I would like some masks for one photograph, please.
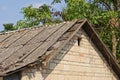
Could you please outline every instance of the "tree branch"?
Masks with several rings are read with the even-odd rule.
[[[111,6],[106,2],[103,0],[102,2],[102,0],[99,2],[105,6],[107,10],[112,10]]]

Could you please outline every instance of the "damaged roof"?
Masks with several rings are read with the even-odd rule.
[[[5,76],[9,74],[9,73],[16,72],[28,65],[36,62],[39,61],[39,62],[43,60],[44,58],[43,56],[51,54],[51,52],[54,53],[58,53],[76,33],[80,28],[83,28],[86,33],[87,33],[91,40],[100,51],[110,66],[113,70],[118,76],[120,79],[120,68],[113,56],[105,46],[96,33],[92,27],[85,18],[84,20],[76,20],[68,22],[64,22],[59,24],[48,26],[38,27],[34,27],[26,29],[23,29],[16,31],[9,32],[3,33],[0,34],[0,76]]]

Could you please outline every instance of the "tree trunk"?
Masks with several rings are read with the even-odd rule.
[[[117,6],[116,4],[117,8],[117,11],[119,11],[120,5],[120,0],[117,0]]]
[[[116,50],[118,42],[117,41],[116,35],[114,29],[112,32],[112,53],[114,56],[116,60],[116,56],[117,48]]]

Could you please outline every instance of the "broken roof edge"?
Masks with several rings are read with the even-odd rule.
[[[0,73],[0,77],[4,77],[15,73],[25,69],[28,67],[32,66],[31,65],[35,64],[33,65],[38,64],[38,61],[36,61],[27,65],[25,65],[21,67],[19,67],[19,68],[8,72],[2,73]],[[30,65],[30,66],[29,66],[29,65]]]
[[[10,31],[0,32],[0,35],[5,35],[13,33],[20,32],[28,30],[38,29],[38,28],[51,26],[59,25],[59,24],[71,22],[71,21],[64,21],[60,23],[58,23],[47,25],[43,25],[39,26],[38,24],[38,26],[34,26],[26,28],[22,28],[17,30]],[[77,20],[79,19],[76,19],[72,20],[73,21],[77,21],[75,22],[79,21],[83,21],[88,19],[81,19]]]
[[[32,30],[37,29],[42,27],[46,27],[50,26],[48,27],[58,25],[63,23],[67,23],[71,21],[65,21],[67,22],[63,21],[63,22],[54,24],[48,25],[43,25],[39,26],[38,24],[38,26],[34,26],[26,28],[23,28],[11,31],[0,32],[0,35],[5,35],[13,33],[22,32],[28,30]]]

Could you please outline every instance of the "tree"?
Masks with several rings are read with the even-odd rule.
[[[62,12],[56,11],[57,12],[52,12],[51,10],[51,6],[49,6],[45,4],[39,7],[40,8],[35,8],[31,5],[22,9],[22,12],[24,16],[24,20],[22,20],[18,21],[14,27],[15,29],[31,27],[32,26],[39,25],[40,22],[44,24],[50,24],[60,22],[62,21],[57,18],[58,19],[53,19],[53,16],[57,16],[57,15],[61,16],[64,21],[69,21],[74,19],[83,18],[87,18],[95,27],[99,33],[100,36],[103,40],[108,46],[111,50],[113,54],[115,57],[115,59],[117,54],[117,58],[120,58],[120,35],[119,37],[120,33],[119,20],[120,13],[119,8],[120,10],[120,0],[64,0],[67,6],[66,7]],[[55,3],[59,3],[63,0],[53,0],[53,4]]]
[[[110,11],[119,11],[120,8],[120,0],[94,0],[94,3],[97,3],[97,4],[101,5],[103,11],[105,9]],[[105,6],[103,7],[103,6]],[[103,9],[103,8],[105,8]],[[100,7],[100,6],[99,6]]]
[[[18,21],[17,21],[16,25],[14,27],[15,29],[19,29],[24,28],[32,27],[39,24],[39,22],[30,20],[20,20]]]
[[[39,8],[35,8],[31,5],[22,9],[22,12],[24,14],[24,17],[27,21],[29,21],[33,23],[33,25],[36,25],[36,24],[38,25],[40,22],[43,22],[44,25],[45,23],[50,23],[51,19],[52,19],[52,16],[51,16],[51,10],[50,10],[50,6],[47,5],[45,4],[39,7]],[[38,22],[36,23],[36,22]],[[38,23],[38,24],[37,24]]]
[[[24,16],[24,20],[21,20],[17,21],[17,22],[14,26],[13,25],[14,29],[18,29],[32,27],[39,25],[41,23],[46,24],[50,24],[51,22],[52,17],[51,13],[50,6],[49,6],[45,4],[39,7],[40,8],[35,8],[31,5],[27,7],[22,8],[22,10],[21,11]]]
[[[58,13],[57,14],[59,13],[55,11],[56,12],[52,11],[51,6],[49,6],[45,4],[44,4],[38,8],[35,8],[31,5],[27,7],[22,8],[22,11],[20,12],[22,12],[24,16],[24,20],[21,20],[17,21],[16,25],[15,26],[14,25],[15,29],[26,28],[36,26],[40,24],[41,22],[43,25],[46,24],[58,23],[62,21],[58,19],[53,19],[53,16],[57,16],[54,14]]]
[[[13,23],[6,23],[8,24],[3,24],[5,31],[7,31],[14,30]]]
[[[111,49],[114,56],[116,57],[117,52],[117,48],[120,44],[118,44],[119,40],[118,42],[120,36],[117,34],[120,32],[118,32],[120,28],[119,25],[119,14],[120,4],[120,0],[94,0],[95,5],[96,3],[102,6],[99,7],[101,8],[102,12],[106,12],[106,16],[109,16],[109,19],[106,21],[109,23],[106,23],[110,25],[108,25],[111,30],[112,31],[108,34],[111,34],[112,38],[111,36],[111,42],[112,44]]]
[[[62,21],[58,18],[54,18],[55,15],[56,17],[59,13],[60,15],[59,11],[52,11],[51,6],[49,6],[45,4],[44,4],[38,8],[35,8],[31,5],[27,7],[22,8],[21,11],[21,12],[24,16],[24,20],[22,20],[16,21],[18,22],[14,25],[10,24],[5,24],[5,29],[8,30],[13,30],[16,29],[14,30],[18,29],[32,27],[36,26],[42,23],[44,25],[45,24],[49,24],[58,23]]]
[[[119,12],[120,6],[120,0],[87,0],[87,2],[84,0],[64,0],[66,3],[67,7],[63,10],[62,14],[63,20],[71,20],[77,18],[86,18],[96,27],[94,28],[99,28],[99,30],[98,30],[100,35],[103,40],[108,46],[112,51],[112,52],[116,59],[116,55],[120,54],[120,50],[118,50],[118,46],[120,46],[119,39],[120,36],[119,35],[120,31],[119,33],[120,26],[119,28],[119,18],[120,14],[119,16],[120,10]],[[60,2],[63,0],[54,0],[53,3]]]

